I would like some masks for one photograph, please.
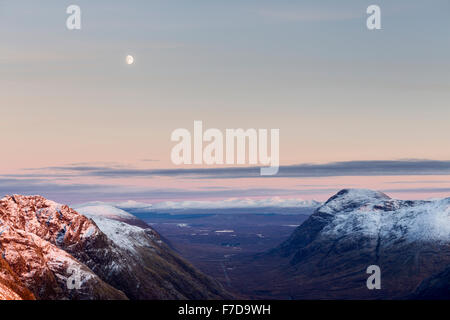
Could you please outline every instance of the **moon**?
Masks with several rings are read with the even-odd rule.
[[[134,63],[134,59],[133,56],[129,55],[127,55],[126,58],[126,62],[129,66],[130,65]]]

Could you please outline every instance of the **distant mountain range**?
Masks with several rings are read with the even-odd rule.
[[[290,199],[284,199],[275,197],[263,200],[240,199],[228,199],[220,201],[199,201],[163,202],[152,205],[153,204],[131,201],[112,203],[97,201],[87,203],[75,206],[75,208],[90,207],[102,208],[106,211],[113,212],[118,210],[135,215],[143,219],[147,216],[158,214],[183,215],[228,214],[281,214],[286,215],[311,214],[313,210],[323,203],[314,200]]]
[[[201,273],[170,249],[155,231],[133,216],[121,211],[103,211],[89,207],[81,208],[85,215],[80,214],[67,206],[56,203],[39,196],[26,196],[14,195],[0,199],[0,299],[219,299],[232,298],[219,283]]]

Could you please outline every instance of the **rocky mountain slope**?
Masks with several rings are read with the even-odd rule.
[[[5,299],[173,299],[204,299],[230,297],[217,283],[197,271],[169,249],[152,229],[139,227],[133,218],[135,226],[122,221],[113,220],[108,216],[92,215],[96,222],[66,206],[58,204],[38,196],[23,196],[15,195],[6,197],[0,200],[0,264],[0,298]]]
[[[436,274],[424,280],[418,287],[412,295],[408,297],[412,299],[431,300],[450,300],[450,266],[443,271]]]
[[[77,209],[82,214],[92,219],[98,226],[114,243],[121,251],[121,258],[126,260],[127,264],[116,263],[122,278],[117,284],[118,276],[107,276],[115,287],[121,288],[133,299],[141,298],[152,299],[210,299],[233,298],[223,290],[219,283],[202,274],[172,251],[155,231],[149,227],[142,228],[135,217],[117,208],[112,209],[104,206],[84,206]]]
[[[450,198],[432,201],[409,201],[395,200],[380,192],[368,190],[351,190],[347,189],[339,192],[321,206],[300,226],[295,230],[289,239],[276,248],[252,261],[255,273],[264,274],[264,278],[256,277],[251,285],[253,296],[266,297],[271,295],[280,298],[307,299],[402,299],[410,296],[426,278],[432,277],[450,266]],[[369,290],[365,284],[370,275],[365,272],[370,265],[378,265],[381,270],[381,290]],[[448,279],[448,273],[422,283],[423,291],[440,280]]]

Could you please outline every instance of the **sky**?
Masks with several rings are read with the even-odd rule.
[[[40,194],[67,203],[101,200],[135,200],[153,202],[171,200],[281,197],[324,200],[342,187],[375,188],[400,198],[446,197],[450,195],[449,101],[450,95],[450,2],[446,0],[422,1],[299,1],[275,0],[121,1],[46,0],[42,1],[0,0],[0,102],[1,122],[0,193]],[[175,166],[171,161],[171,132],[178,128],[193,129],[193,120],[202,120],[206,128],[280,128],[280,174],[266,179],[234,167],[218,170],[202,166]],[[366,27],[366,7],[375,3],[381,7],[382,30],[369,31]],[[71,31],[66,28],[66,8],[73,3],[81,7],[83,28]],[[136,62],[127,66],[124,58],[130,53]]]

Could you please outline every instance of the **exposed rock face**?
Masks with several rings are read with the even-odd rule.
[[[196,298],[202,299],[228,297],[218,284],[198,272],[167,249],[153,230],[130,225],[103,217],[99,219],[111,239],[99,228],[95,222],[64,205],[58,204],[39,196],[21,196],[16,195],[3,198],[0,202],[0,250],[1,254],[0,285],[0,296],[5,299],[128,299],[163,299]],[[129,233],[121,239],[122,232],[128,228],[140,236],[134,237]]]
[[[14,273],[7,262],[0,256],[0,300],[34,300],[35,298],[33,294],[27,289],[21,281],[19,277]]]
[[[302,225],[297,228],[289,239],[277,248],[257,259],[256,263],[261,266],[261,273],[268,265],[267,278],[280,297],[299,299],[396,299],[402,299],[413,292],[424,279],[442,271],[450,264],[450,198],[433,201],[409,201],[395,200],[382,193],[368,190],[342,190],[317,209]],[[369,276],[366,271],[369,265],[378,265],[381,270],[381,290],[368,290],[366,283]],[[262,286],[256,284],[256,290],[265,290]]]
[[[9,267],[12,274],[20,279],[20,283],[31,292],[36,299],[126,299],[125,295],[103,281],[84,264],[68,252],[82,252],[98,236],[107,239],[90,220],[67,207],[39,197],[9,196],[0,200],[0,249],[4,260]],[[81,285],[81,290],[75,290],[68,286],[69,278],[75,274],[79,277]]]

